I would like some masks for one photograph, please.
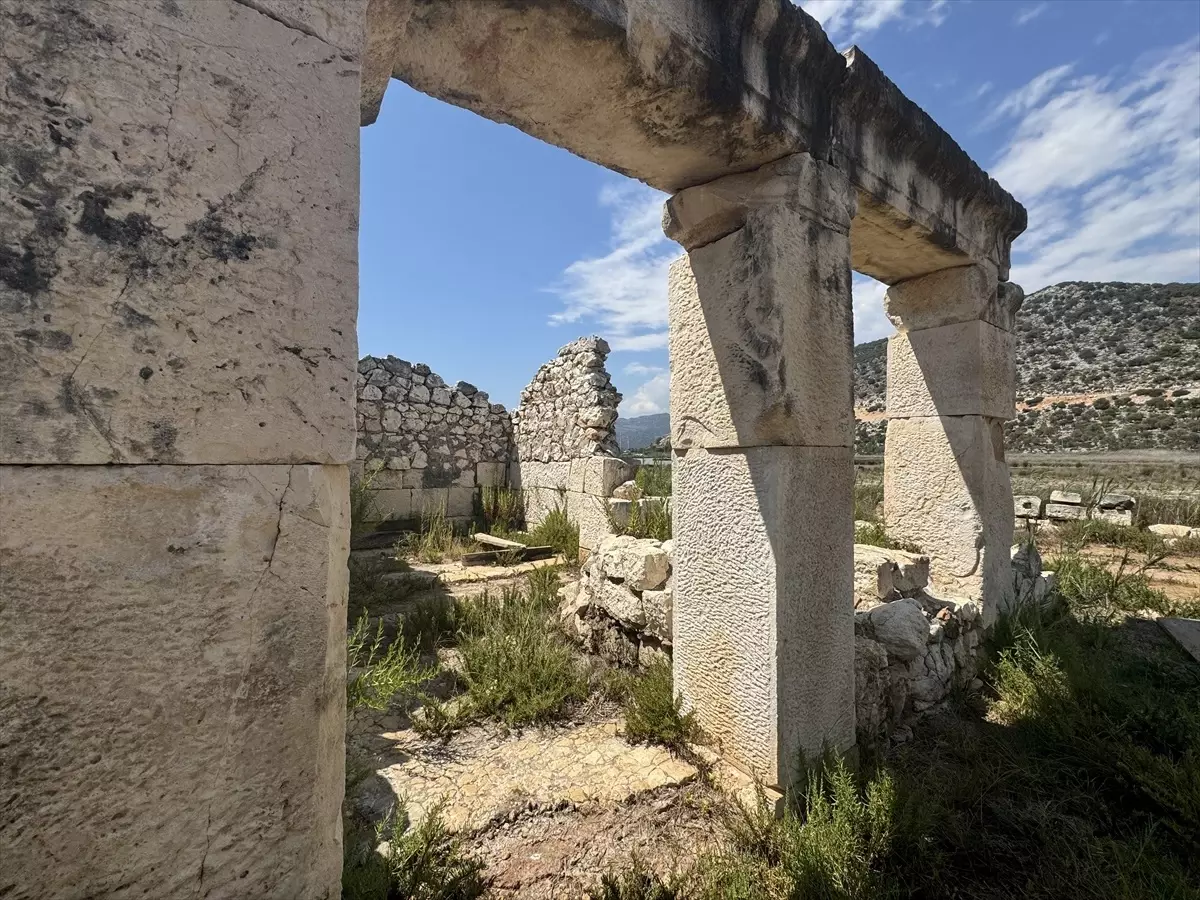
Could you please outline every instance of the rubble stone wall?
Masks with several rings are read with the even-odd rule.
[[[512,425],[505,406],[491,403],[487,393],[464,381],[450,386],[424,363],[413,363],[391,356],[381,359],[369,355],[358,362],[357,394],[357,464],[368,473],[380,518],[406,518],[419,515],[423,510],[443,506],[451,519],[472,516],[475,488],[505,484],[512,445]]]
[[[615,488],[632,477],[637,467],[620,460],[614,427],[621,395],[616,391],[604,366],[610,346],[599,337],[586,337],[563,346],[556,357],[542,366],[522,393],[520,406],[512,415],[514,453],[509,475],[511,484],[522,489],[526,507],[526,524],[531,527],[541,522],[551,510],[561,507],[579,527],[581,548],[595,552],[601,541],[612,533],[606,508]]]

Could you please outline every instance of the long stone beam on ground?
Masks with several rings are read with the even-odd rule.
[[[670,193],[803,151],[845,170],[859,194],[859,210],[852,230],[852,266],[889,284],[972,262],[990,261],[1006,279],[1010,243],[1026,226],[1026,211],[856,47],[840,54],[815,20],[786,0],[547,0],[529,3],[431,3],[426,0],[371,0],[368,14],[362,122],[374,122],[390,74],[433,96],[521,130]]]

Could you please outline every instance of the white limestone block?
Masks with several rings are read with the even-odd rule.
[[[672,447],[801,446],[851,446],[853,438],[852,397],[852,316],[848,235],[785,203],[748,210],[744,226],[672,263],[669,276]]]
[[[912,660],[924,655],[930,636],[929,622],[916,601],[911,599],[902,599],[875,607],[866,615],[877,639],[887,652],[889,659]]]
[[[110,896],[132,891],[148,897],[191,896],[202,868],[213,896],[284,896],[310,900],[337,895],[342,860],[340,846],[344,753],[346,591],[349,524],[347,469],[333,466],[141,466],[0,467],[4,515],[0,536],[3,583],[0,711],[7,734],[2,751],[10,787],[5,820],[21,826],[4,831],[0,890],[24,897]],[[47,866],[46,842],[65,851]]]
[[[884,300],[885,313],[900,332],[908,332],[982,320],[1008,333],[1013,330],[1016,314],[1025,298],[1022,290],[1015,284],[999,282],[997,267],[991,263],[978,263],[937,272],[889,285]]]
[[[956,417],[924,417],[889,420],[885,448],[884,485],[884,517],[890,534],[897,539],[915,544],[931,557],[930,576],[933,585],[965,592],[972,599],[984,598],[985,619],[989,624],[1000,611],[1007,608],[1013,594],[1010,563],[1013,529],[1013,501],[1008,468],[1004,460],[1002,422],[977,416]]]
[[[1084,501],[1082,494],[1075,492],[1069,492],[1058,490],[1053,490],[1049,497],[1049,502],[1064,504],[1082,505]]]
[[[602,541],[597,549],[597,559],[592,563],[609,578],[623,581],[627,586],[636,591],[660,589],[666,581],[670,566],[669,560],[659,541],[625,536],[609,536]]]
[[[1077,520],[1087,519],[1087,511],[1086,507],[1066,503],[1048,502],[1045,507],[1045,516],[1054,521]]]
[[[1041,497],[1030,495],[1028,496],[1014,496],[1014,509],[1016,518],[1038,518],[1040,514],[1042,504]]]
[[[851,448],[754,447],[740,452],[713,453],[695,448],[675,457],[673,608],[675,684],[706,730],[738,766],[761,774],[768,784],[787,785],[794,776],[798,753],[817,754],[825,744],[837,751],[854,744],[852,496],[853,468]]]
[[[475,476],[476,484],[481,487],[501,487],[505,485],[506,479],[507,464],[503,462],[488,461],[477,463],[475,467]]]
[[[982,415],[1000,419],[1012,419],[1015,409],[1015,382],[1014,339],[1011,334],[981,320],[897,334],[888,339],[887,379],[887,401],[889,417]]]

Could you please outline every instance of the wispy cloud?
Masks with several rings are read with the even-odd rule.
[[[641,376],[653,375],[665,372],[665,368],[661,366],[649,365],[639,362],[632,362],[623,367],[623,372],[628,375]]]
[[[1019,27],[1024,25],[1042,15],[1048,8],[1048,3],[1044,2],[1040,2],[1032,6],[1024,7],[1018,11],[1014,19],[1014,24]]]
[[[669,408],[669,376],[665,371],[646,381],[637,388],[633,394],[622,402],[622,413],[628,417],[667,412]]]
[[[609,211],[611,219],[611,249],[605,255],[578,260],[567,267],[558,283],[549,289],[563,300],[564,308],[550,317],[553,324],[583,323],[598,330],[609,342],[614,350],[646,350],[666,347],[667,303],[667,264],[681,252],[679,247],[664,236],[661,229],[661,211],[664,195],[636,182],[610,183],[600,192],[599,203]]]
[[[1028,207],[1031,229],[1017,242],[1013,278],[1030,291],[1063,280],[1167,281],[1200,279],[1200,42],[1168,49],[1111,75],[1070,77],[1070,66],[1046,71],[1007,97],[998,108],[1001,117],[1012,122],[1012,133],[991,173]]]
[[[804,0],[799,4],[807,13],[819,21],[831,40],[838,43],[852,43],[892,22],[901,23],[908,27],[924,24],[939,26],[944,22],[949,12],[948,0],[845,0]]]
[[[884,295],[886,291],[886,285],[871,278],[856,273],[853,280],[854,330],[854,344],[866,343],[893,334],[895,329],[884,313]]]

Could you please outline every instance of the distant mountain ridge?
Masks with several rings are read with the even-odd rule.
[[[1200,283],[1155,284],[1066,282],[1039,290],[1025,299],[1016,324],[1017,418],[1006,425],[1007,447],[1016,451],[1163,449],[1200,452]],[[856,451],[865,454],[882,453],[886,422],[886,338],[855,346]],[[667,413],[616,420],[617,440],[623,449],[641,448],[670,431]]]

